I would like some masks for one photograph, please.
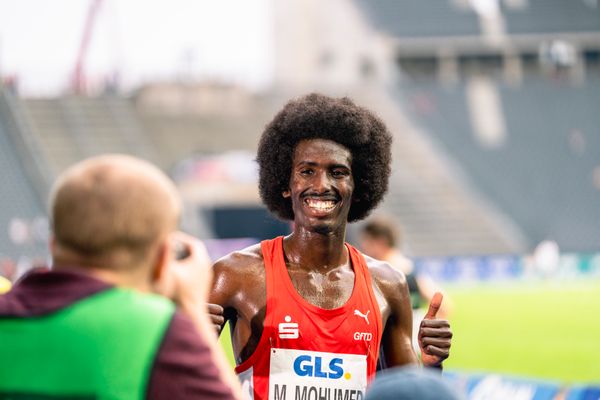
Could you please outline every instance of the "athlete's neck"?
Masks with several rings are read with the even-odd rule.
[[[339,231],[325,234],[317,233],[304,229],[301,227],[297,227],[294,232],[285,238],[283,244],[284,254],[288,263],[295,265],[303,269],[319,272],[326,272],[344,265],[348,264],[348,253],[344,244],[345,240],[345,227]]]

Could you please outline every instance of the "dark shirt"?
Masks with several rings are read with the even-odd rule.
[[[415,272],[412,272],[405,275],[407,282],[410,296],[411,300],[411,305],[413,310],[418,309],[422,306],[423,301],[416,276]]]
[[[153,364],[146,395],[146,399],[167,399],[171,400],[188,399],[233,399],[232,392],[221,380],[217,369],[213,363],[210,351],[197,332],[191,320],[179,311],[175,311],[161,343]],[[35,270],[29,273],[14,285],[11,291],[4,295],[0,295],[0,318],[27,318],[51,314],[89,296],[114,287],[109,284],[73,270],[65,271]]]

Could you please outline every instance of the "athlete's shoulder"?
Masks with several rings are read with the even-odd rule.
[[[223,307],[236,307],[237,294],[243,292],[247,294],[259,289],[264,285],[265,276],[264,271],[264,263],[261,251],[260,244],[257,244],[238,251],[233,252],[223,257],[216,262],[213,267],[214,274],[212,290],[209,298],[209,302],[221,305]]]
[[[380,292],[387,304],[392,315],[402,316],[410,312],[410,300],[407,280],[405,275],[398,269],[393,266],[388,262],[375,259],[371,257],[364,255],[373,284],[374,290]]]
[[[214,265],[215,273],[229,273],[236,274],[241,273],[246,274],[254,272],[255,268],[264,268],[264,261],[260,243],[232,252],[216,261]]]
[[[397,268],[388,262],[386,261],[378,260],[367,255],[363,254],[371,277],[380,289],[385,292],[385,289],[392,290],[397,290],[398,286],[403,286],[407,284],[405,275]]]

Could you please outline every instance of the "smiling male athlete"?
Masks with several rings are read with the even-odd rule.
[[[391,159],[391,136],[379,118],[346,98],[336,99],[314,93],[288,103],[267,126],[260,140],[257,159],[260,171],[260,195],[267,207],[279,217],[294,221],[294,230],[289,236],[276,238],[228,255],[215,263],[213,288],[210,300],[214,323],[222,326],[225,319],[230,320],[237,373],[251,399],[362,399],[367,384],[374,375],[381,343],[388,367],[419,363],[411,345],[412,313],[406,278],[387,263],[365,256],[345,242],[346,223],[362,219],[381,201],[387,189]],[[442,297],[437,295],[419,333],[423,365],[437,368],[448,357],[452,334],[447,321],[434,319]]]

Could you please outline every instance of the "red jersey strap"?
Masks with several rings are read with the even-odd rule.
[[[350,254],[352,264],[354,268],[355,274],[362,274],[362,279],[365,284],[369,299],[371,303],[371,306],[374,310],[378,310],[374,314],[379,333],[383,333],[381,313],[379,311],[379,305],[373,289],[374,285],[365,259],[362,253],[361,253],[354,247],[347,243],[346,244]]]
[[[261,241],[261,248],[263,256],[265,268],[266,289],[267,303],[266,318],[270,315],[269,311],[274,309],[273,301],[275,296],[272,295],[277,292],[277,286],[281,285],[281,280],[277,281],[276,270],[277,272],[276,264],[282,262],[285,267],[285,261],[283,255],[283,251],[279,251],[282,247],[282,236],[269,240]]]
[[[249,358],[235,367],[235,372],[239,374],[256,364],[259,358],[262,357],[262,352],[267,351],[271,346],[269,339],[273,330],[273,312],[269,312],[275,309],[274,298],[271,294],[274,293],[275,289],[273,260],[277,257],[277,240],[283,237],[278,237],[273,239],[262,241],[261,246],[265,270],[266,292],[266,303],[265,318],[263,324],[263,331],[255,350]]]

